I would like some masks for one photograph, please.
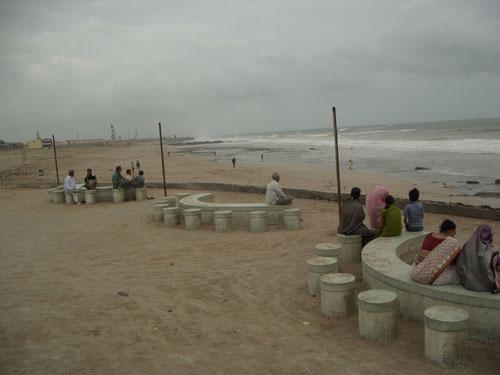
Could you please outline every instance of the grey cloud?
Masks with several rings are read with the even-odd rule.
[[[137,127],[142,136],[154,136],[156,121],[168,121],[169,129],[177,134],[200,135],[329,126],[331,105],[338,106],[341,125],[387,122],[499,116],[499,110],[492,97],[500,95],[498,1],[360,1],[137,1],[124,1],[25,1],[0,3],[0,138],[15,139],[31,137],[36,127],[46,134],[53,132],[63,138],[74,137],[77,128],[84,137],[106,137],[109,123],[114,122],[123,136]],[[426,105],[425,113],[415,110],[415,104]]]

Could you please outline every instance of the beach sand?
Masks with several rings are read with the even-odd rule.
[[[290,232],[276,226],[261,235],[239,228],[230,233],[216,233],[208,226],[199,232],[187,232],[180,227],[167,228],[153,220],[151,201],[72,206],[48,203],[45,189],[0,190],[2,213],[0,220],[0,374],[371,374],[496,374],[500,365],[500,344],[470,341],[469,361],[466,367],[450,370],[440,368],[426,361],[423,352],[423,323],[398,319],[398,337],[386,345],[367,342],[357,336],[357,316],[344,319],[330,319],[320,315],[319,298],[308,295],[306,279],[306,260],[312,256],[315,243],[335,241],[336,206],[334,202],[297,199],[295,203],[303,212],[303,229]],[[215,192],[216,201],[260,202],[262,195]],[[458,239],[463,242],[481,221],[459,217],[451,217],[458,225]],[[427,228],[436,228],[442,219],[442,215],[428,214],[425,219]],[[363,290],[360,265],[351,265],[345,270],[356,275],[359,290]],[[493,222],[494,233],[500,233],[500,222]],[[162,193],[158,190],[149,190],[149,194],[158,198]],[[119,296],[120,291],[127,292],[127,297]]]
[[[233,169],[230,160],[211,161],[208,156],[184,152],[180,152],[181,147],[168,145],[166,149],[171,152],[169,157],[165,151],[167,182],[217,182],[264,186],[270,181],[271,174],[276,171],[281,174],[281,183],[283,187],[298,188],[336,192],[336,179],[334,166],[328,167],[306,164],[293,163],[294,155],[290,155],[290,164],[273,165],[266,163],[237,163]],[[93,168],[101,184],[110,185],[111,175],[116,165],[120,165],[125,169],[130,167],[130,162],[140,160],[147,181],[162,182],[161,162],[159,141],[148,142],[125,142],[102,146],[83,145],[71,147],[58,147],[58,161],[61,184],[69,169],[75,169],[77,180],[83,180],[87,168]],[[365,194],[376,182],[382,183],[389,188],[392,195],[405,199],[410,189],[416,186],[421,192],[421,199],[448,202],[460,202],[465,204],[484,205],[500,208],[500,199],[479,197],[465,196],[456,191],[451,187],[444,187],[440,184],[398,178],[368,171],[343,170],[341,174],[341,192],[349,192],[352,186],[358,185]],[[31,150],[28,162],[21,168],[21,152],[0,152],[1,175],[9,170],[17,174],[0,179],[0,184],[14,185],[20,183],[36,186],[40,183],[55,183],[56,177],[52,149]],[[38,176],[38,169],[44,170],[44,176]]]
[[[421,322],[398,320],[398,338],[386,345],[365,342],[357,336],[357,316],[344,319],[329,319],[321,315],[318,298],[308,295],[306,280],[306,260],[313,255],[314,244],[335,241],[337,214],[335,202],[298,199],[293,204],[303,212],[303,230],[290,232],[276,226],[261,234],[253,234],[242,228],[229,233],[215,233],[210,226],[199,232],[186,232],[181,227],[167,228],[153,221],[152,201],[73,206],[48,204],[46,189],[8,189],[0,189],[0,302],[0,374],[236,374],[496,374],[500,365],[500,344],[471,341],[469,364],[464,368],[444,370],[426,361],[423,352],[423,326]],[[172,182],[197,181],[265,185],[273,171],[279,169],[284,186],[334,191],[334,170],[308,166],[239,165],[234,170],[228,162],[213,162],[202,156],[175,153],[176,148],[170,146],[171,155],[167,160],[167,179]],[[124,168],[133,160],[140,160],[149,181],[162,181],[158,145],[152,142],[128,146],[59,148],[61,172],[73,167],[80,179],[88,166],[95,170],[101,183],[108,184],[113,167],[120,163]],[[13,173],[3,179],[3,185],[52,183],[55,179],[51,149],[30,153],[30,162],[19,169],[20,153],[0,153],[2,168]],[[412,183],[359,172],[342,174],[346,192],[353,183],[366,189],[379,177],[399,196],[404,196]],[[482,220],[451,216],[458,226],[457,238],[463,243]],[[263,195],[215,192],[215,201],[262,202]],[[423,199],[445,199],[450,190],[430,185],[419,185]],[[426,229],[437,228],[444,216],[426,213]],[[362,287],[360,265],[351,265],[345,270],[356,275],[359,291]],[[500,233],[500,222],[491,222],[495,233]],[[158,198],[162,191],[149,189],[149,194]],[[45,176],[38,176],[38,168],[45,171]],[[128,293],[127,297],[119,296],[120,291]]]

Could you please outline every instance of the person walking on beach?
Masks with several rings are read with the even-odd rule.
[[[338,232],[345,235],[362,235],[362,245],[364,246],[369,242],[375,238],[377,233],[367,228],[363,223],[365,216],[363,206],[359,201],[361,190],[357,187],[353,187],[351,190],[351,198],[342,205],[340,222],[339,225]]]
[[[232,161],[233,168],[235,168],[236,162],[236,158],[234,157],[233,156]]]
[[[261,161],[263,164],[264,160],[264,156],[265,155],[261,154]]]
[[[288,205],[292,203],[293,197],[287,196],[283,191],[279,183],[280,179],[280,175],[276,172],[272,174],[272,181],[267,185],[266,192],[266,202],[271,205]]]

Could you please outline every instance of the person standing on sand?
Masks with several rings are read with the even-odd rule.
[[[234,158],[233,156],[232,161],[233,168],[235,168],[236,160],[235,156]]]
[[[271,205],[288,205],[292,203],[293,197],[287,196],[283,191],[279,183],[280,179],[280,175],[276,172],[272,174],[272,181],[267,185],[266,192],[266,202]]]
[[[342,205],[340,221],[338,231],[340,234],[349,235],[362,235],[362,245],[364,246],[376,237],[376,232],[373,231],[367,228],[363,223],[365,216],[363,206],[359,201],[361,190],[357,187],[353,187],[351,190],[351,198]]]
[[[78,196],[78,194],[76,191],[76,181],[74,175],[74,170],[69,170],[68,175],[64,180],[63,187],[66,194],[67,195],[71,195],[74,203],[79,204],[80,204]]]

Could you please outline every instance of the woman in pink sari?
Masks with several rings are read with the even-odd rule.
[[[369,226],[373,229],[380,229],[382,226],[382,222],[381,209],[385,208],[385,198],[389,192],[387,188],[377,183],[376,183],[371,191],[367,194],[366,199],[366,206],[368,217]]]

